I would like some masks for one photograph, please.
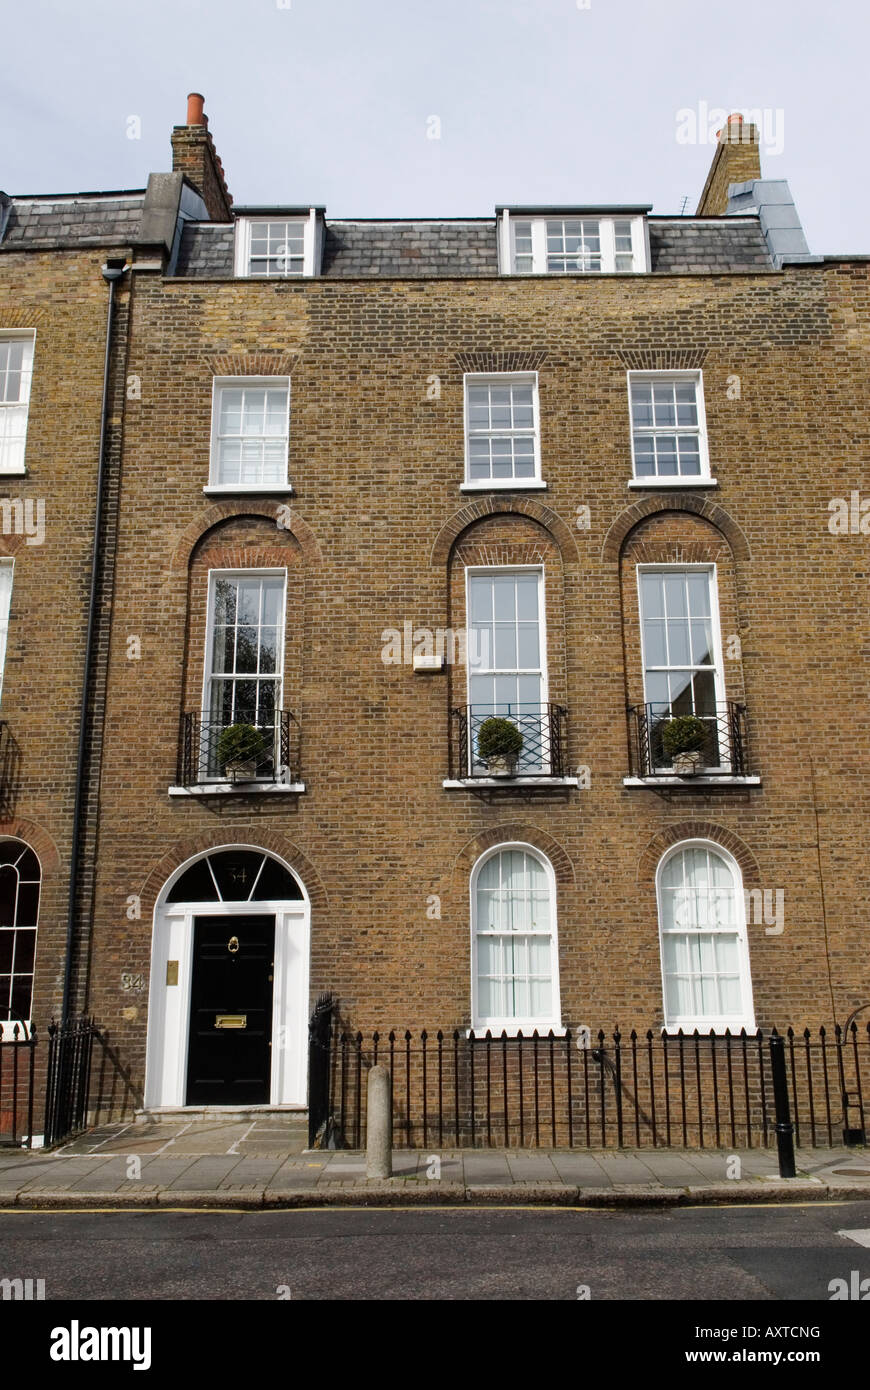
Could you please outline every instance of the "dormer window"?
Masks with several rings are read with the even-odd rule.
[[[236,274],[243,277],[288,278],[312,276],[317,273],[321,238],[316,208],[307,212],[287,217],[265,213],[261,216],[243,216],[237,223],[236,261]]]
[[[647,268],[643,216],[608,216],[592,214],[534,216],[505,209],[501,214],[500,259],[502,274],[589,274],[642,272]]]

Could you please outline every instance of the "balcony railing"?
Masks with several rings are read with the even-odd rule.
[[[733,701],[717,703],[711,713],[697,715],[708,728],[707,738],[699,751],[698,764],[694,772],[675,770],[672,757],[663,748],[663,733],[665,725],[683,711],[672,710],[664,703],[647,704],[628,709],[630,739],[632,750],[632,775],[643,778],[672,776],[678,781],[694,776],[729,778],[748,774],[745,716],[745,706]]]
[[[567,711],[555,703],[537,705],[525,704],[475,705],[452,710],[451,776],[457,779],[492,779],[495,775],[501,783],[524,778],[561,778],[565,776],[566,751],[565,744],[565,724]],[[485,721],[494,717],[507,719],[516,726],[523,738],[523,745],[511,770],[495,772],[479,752],[478,741],[480,729]]]
[[[299,727],[290,711],[278,711],[271,722],[254,725],[262,741],[256,757],[250,759],[231,761],[225,759],[220,738],[230,726],[225,720],[213,720],[195,712],[185,713],[182,721],[179,781],[183,788],[208,784],[237,784],[241,788],[258,783],[292,783],[298,773],[298,740],[291,735]]]

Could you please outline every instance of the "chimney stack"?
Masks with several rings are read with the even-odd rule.
[[[697,216],[717,216],[725,214],[728,206],[728,191],[731,184],[747,182],[761,178],[758,129],[755,124],[745,122],[741,113],[735,113],[728,116],[725,126],[718,133],[718,142],[709,173],[696,212]]]
[[[204,112],[204,97],[194,91],[187,96],[187,123],[183,126],[176,126],[172,131],[173,172],[183,173],[194,186],[205,202],[210,218],[217,222],[232,221],[232,199],[227,186],[221,162],[216,153],[213,140],[208,128],[208,119]]]

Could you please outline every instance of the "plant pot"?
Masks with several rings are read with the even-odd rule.
[[[243,782],[255,780],[257,773],[257,763],[255,759],[228,762],[225,766],[224,770],[226,778],[232,782]]]
[[[492,755],[487,761],[487,769],[490,776],[510,777],[515,776],[518,758],[515,754]]]
[[[699,750],[675,754],[672,761],[673,769],[677,776],[694,776],[698,771],[701,764],[701,754]]]

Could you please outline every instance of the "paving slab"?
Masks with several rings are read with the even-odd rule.
[[[176,1179],[169,1185],[173,1188],[180,1186],[194,1190],[215,1190],[242,1160],[237,1157],[222,1156],[199,1158]]]
[[[541,1181],[561,1181],[560,1175],[556,1169],[551,1158],[548,1154],[516,1154],[511,1153],[507,1160],[511,1175],[516,1182]]]
[[[555,1168],[561,1180],[565,1183],[586,1186],[611,1186],[611,1179],[598,1162],[591,1154],[579,1153],[553,1152],[551,1156]]]
[[[463,1165],[465,1181],[469,1185],[489,1185],[498,1183],[509,1184],[512,1180],[507,1156],[492,1152],[477,1151],[467,1155],[464,1159]]]
[[[22,1185],[29,1189],[42,1187],[60,1190],[71,1187],[82,1178],[99,1184],[99,1179],[95,1176],[110,1160],[74,1159],[56,1161],[39,1168],[35,1175]]]

